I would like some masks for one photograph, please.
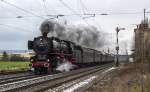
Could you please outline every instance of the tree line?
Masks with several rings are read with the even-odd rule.
[[[21,56],[20,54],[8,54],[5,50],[2,54],[1,59],[0,60],[3,61],[29,61],[29,58]]]

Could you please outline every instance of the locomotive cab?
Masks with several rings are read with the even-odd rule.
[[[76,62],[75,57],[75,43],[69,41],[63,40],[61,42],[61,51],[65,54],[65,58],[67,61],[68,62],[73,63],[71,64],[75,64],[75,60]]]
[[[69,54],[69,45],[66,41],[62,40],[61,43],[61,52],[63,52],[65,54]]]

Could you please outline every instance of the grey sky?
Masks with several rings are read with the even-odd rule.
[[[27,49],[27,40],[33,39],[34,36],[38,36],[40,34],[39,32],[39,28],[40,24],[45,20],[43,19],[35,16],[31,14],[18,9],[3,2],[4,1],[14,4],[21,8],[22,8],[33,13],[37,15],[43,16],[45,19],[51,17],[47,17],[44,15],[50,15],[65,14],[69,15],[74,13],[70,11],[70,10],[63,5],[59,0],[44,0],[45,3],[43,3],[43,0],[4,0],[0,2],[0,49]],[[117,26],[126,28],[126,30],[120,32],[119,35],[121,48],[122,52],[123,52],[125,48],[131,49],[131,43],[133,39],[133,30],[135,26],[132,24],[138,24],[143,18],[143,9],[146,8],[148,12],[150,10],[150,6],[149,5],[150,1],[148,0],[61,0],[64,2],[68,5],[79,14],[86,13],[107,13],[111,15],[103,16],[101,15],[86,19],[86,20],[90,25],[94,25],[95,26],[100,30],[105,32],[109,34],[107,40],[111,44],[107,44],[101,49],[105,49],[109,48],[113,50],[115,46],[115,27]],[[60,22],[64,22],[64,20],[67,20],[68,24],[72,25],[81,24],[86,24],[79,16],[73,15],[71,16],[66,16],[56,19],[56,21]],[[18,16],[24,16],[24,18],[15,18]],[[121,14],[123,13],[136,13],[134,14]],[[147,14],[147,17],[149,17],[149,14]],[[81,6],[86,6],[86,8]]]

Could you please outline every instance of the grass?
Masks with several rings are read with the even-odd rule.
[[[21,71],[25,71],[29,69],[29,63],[31,62],[25,62],[19,61],[21,62],[17,61],[0,61],[0,73],[9,72],[14,72]]]
[[[115,71],[115,72],[110,73],[104,80],[95,84],[90,88],[86,92],[150,92],[150,74],[148,72],[148,64],[146,63],[140,63],[136,62],[134,63],[130,63],[122,67],[120,67],[120,69]],[[143,88],[143,91],[142,90]]]

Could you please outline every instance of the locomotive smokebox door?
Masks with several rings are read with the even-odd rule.
[[[33,41],[28,41],[28,48],[29,50],[33,49]]]

